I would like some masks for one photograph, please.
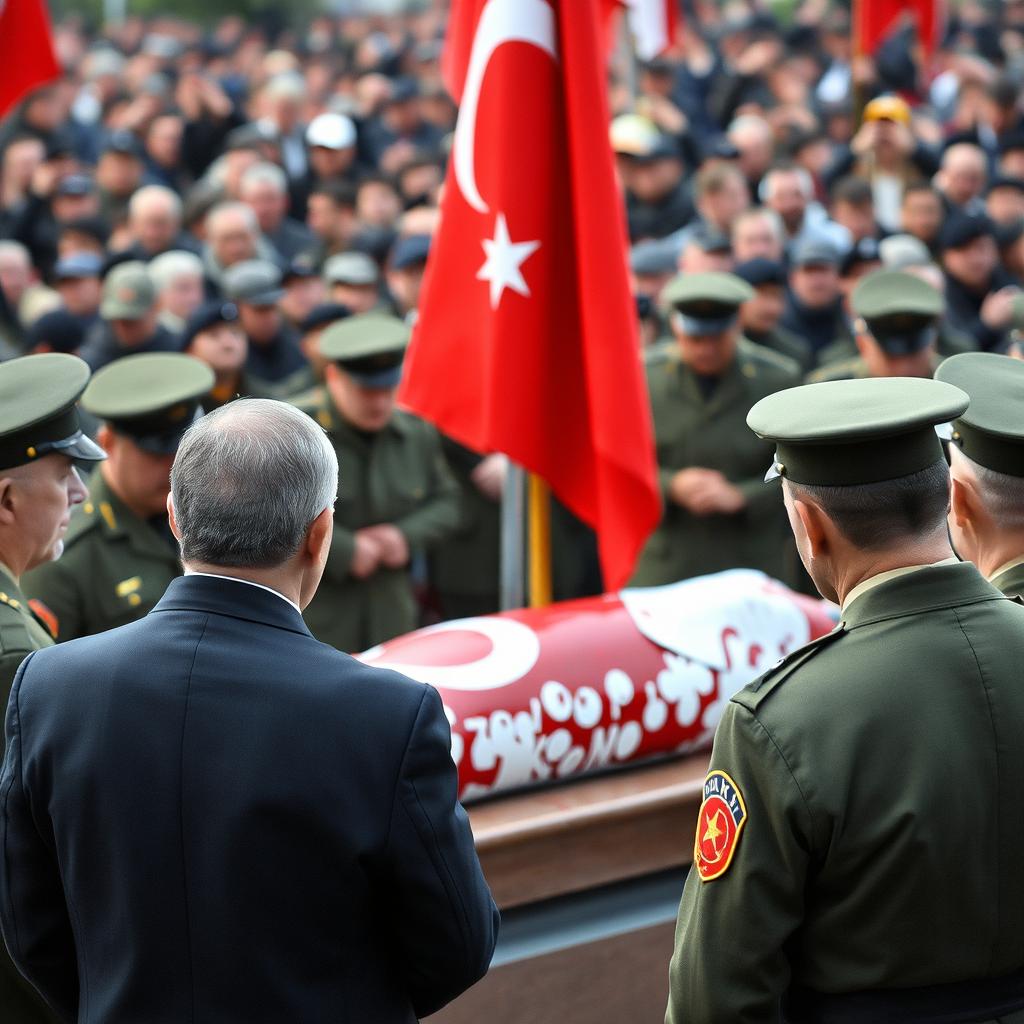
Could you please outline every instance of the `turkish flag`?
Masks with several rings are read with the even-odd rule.
[[[596,528],[606,584],[614,589],[627,581],[640,548],[660,517],[651,422],[637,334],[635,309],[628,283],[623,205],[615,182],[608,133],[603,30],[607,0],[456,0],[451,16],[446,72],[460,108],[443,200],[441,226],[432,248],[400,397],[404,404],[462,443],[480,452],[500,451],[544,479],[575,514]]]
[[[916,19],[918,36],[927,56],[931,57],[938,45],[940,29],[943,20],[944,6],[940,0],[855,0],[855,18],[854,31],[859,53],[870,55],[891,30],[904,11],[909,12]]]

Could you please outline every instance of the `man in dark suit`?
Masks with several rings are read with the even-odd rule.
[[[485,974],[494,946],[499,918],[479,867],[466,815],[458,803],[449,729],[438,692],[399,675],[368,668],[312,638],[300,615],[319,584],[332,536],[338,462],[322,431],[311,419],[282,403],[254,400],[231,403],[193,425],[174,462],[169,510],[186,571],[145,620],[30,655],[15,679],[7,722],[7,754],[0,786],[0,922],[14,962],[65,1020],[109,1024],[350,1021],[354,1024],[405,1024],[440,1008]]]

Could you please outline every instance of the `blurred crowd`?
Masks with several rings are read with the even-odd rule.
[[[64,78],[29,95],[0,126],[0,359],[45,350],[77,353],[96,371],[129,354],[182,351],[208,364],[215,378],[205,409],[240,395],[281,397],[311,407],[329,399],[344,418],[345,399],[325,384],[324,333],[340,321],[372,311],[414,321],[457,112],[442,82],[443,4],[426,11],[385,17],[317,16],[299,29],[226,17],[207,30],[171,17],[136,19],[99,31],[73,16],[54,27]],[[814,0],[780,9],[754,2],[697,0],[688,5],[674,47],[651,62],[636,61],[625,34],[610,59],[611,137],[630,237],[629,263],[642,342],[653,353],[677,336],[665,290],[678,275],[730,272],[750,287],[736,314],[743,340],[773,352],[785,382],[849,375],[929,375],[943,355],[973,349],[1014,353],[1024,314],[1024,111],[1024,0],[954,4],[937,52],[926,55],[910,23],[900,23],[873,55],[854,55],[849,6]],[[497,501],[505,468],[500,454],[469,452],[441,439],[462,508],[424,553],[404,552],[411,583],[436,616],[490,610],[497,602]],[[892,351],[864,336],[850,300],[859,281],[881,269],[905,272],[925,280],[945,297],[935,337],[914,352]],[[592,536],[572,517],[557,511],[556,595],[565,598],[601,591]],[[721,490],[719,504],[678,499],[691,515],[736,516],[744,506]],[[699,371],[702,401],[716,390]]]

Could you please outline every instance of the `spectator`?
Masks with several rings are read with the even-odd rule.
[[[61,298],[62,308],[78,320],[84,333],[94,326],[98,319],[102,293],[102,284],[101,280],[102,260],[93,253],[83,252],[70,254],[58,260],[54,268],[54,286]]]
[[[846,229],[854,244],[869,238],[877,239],[881,232],[880,227],[876,220],[874,198],[870,181],[857,177],[850,177],[838,181],[831,192],[830,214],[833,221]]]
[[[670,239],[663,240],[646,240],[638,243],[631,248],[629,260],[633,295],[648,297],[656,302],[661,291],[677,272],[677,251],[675,243]]]
[[[985,201],[985,209],[988,216],[999,226],[1011,225],[1024,218],[1024,180],[999,175],[991,180],[987,189]]]
[[[127,219],[129,201],[142,183],[144,169],[141,144],[131,131],[120,130],[110,134],[96,167],[96,182],[99,189],[102,213],[110,224],[115,224]]]
[[[847,230],[829,220],[824,208],[814,200],[814,186],[810,175],[802,168],[791,165],[780,165],[770,169],[763,179],[760,191],[765,206],[774,211],[781,219],[787,238],[787,248],[791,250],[814,238],[824,239],[838,250],[844,249],[851,243]]]
[[[372,228],[392,228],[402,211],[401,199],[392,177],[380,174],[371,174],[362,178],[356,191],[356,214],[360,224]]]
[[[728,139],[736,148],[739,154],[738,163],[747,183],[751,196],[756,196],[760,181],[773,163],[775,145],[773,133],[770,124],[762,117],[752,114],[738,116],[729,126],[727,132]]]
[[[775,211],[762,207],[755,207],[740,214],[733,223],[731,235],[731,244],[734,257],[738,264],[759,258],[781,263],[785,254],[785,231],[781,219]]]
[[[850,340],[850,331],[845,319],[839,272],[841,255],[828,241],[809,239],[794,247],[789,278],[789,289],[786,308],[781,321],[782,326],[808,343],[817,362],[823,350],[836,343]]]
[[[175,335],[157,321],[156,291],[145,265],[138,261],[129,261],[113,268],[104,280],[100,308],[100,320],[89,332],[78,355],[89,364],[93,372],[126,355],[153,352],[175,352],[179,347]]]
[[[0,320],[0,339],[5,343],[4,350],[9,354],[0,358],[6,358],[15,353],[23,337],[23,327],[19,312],[21,302],[32,282],[33,275],[31,257],[25,246],[15,240],[0,240],[0,291],[6,310],[5,314]]]
[[[184,352],[206,364],[213,372],[215,380],[209,392],[199,400],[204,412],[209,412],[239,397],[261,397],[265,388],[247,377],[248,341],[240,323],[236,304],[229,302],[216,301],[203,304],[192,313],[182,331],[182,346]]]
[[[988,351],[1002,351],[1006,346],[1013,315],[1013,301],[1019,289],[1007,272],[999,266],[994,226],[985,214],[956,212],[952,215],[943,227],[940,239],[943,269],[945,273],[948,316],[953,325],[975,339],[981,349]]]
[[[982,206],[981,198],[987,182],[987,161],[984,151],[978,146],[968,143],[959,143],[951,146],[943,154],[939,171],[935,177],[935,184],[944,199],[948,213],[960,211],[972,213]]]
[[[798,365],[802,374],[807,374],[814,364],[814,352],[806,341],[781,325],[781,319],[785,309],[787,277],[785,269],[780,262],[758,257],[736,265],[733,272],[752,287],[753,295],[739,306],[740,325],[744,336],[750,341],[791,359]]]
[[[174,191],[162,185],[148,185],[140,188],[133,193],[128,204],[128,231],[133,242],[125,252],[129,258],[147,261],[163,253],[173,250],[195,251],[195,243],[182,231],[182,201]]]
[[[357,131],[353,120],[342,114],[329,112],[318,115],[310,122],[305,135],[307,150],[308,169],[304,178],[294,183],[292,189],[292,210],[294,216],[308,218],[307,205],[310,194],[317,186],[327,184],[339,184],[344,181],[354,185],[358,169],[357,158]]]
[[[380,271],[376,263],[365,253],[352,251],[340,253],[332,257],[324,264],[323,275],[328,288],[330,301],[345,305],[354,313],[366,313],[374,309],[380,302]]]
[[[191,182],[189,173],[183,166],[183,145],[185,134],[185,125],[181,115],[174,112],[165,112],[154,118],[146,129],[144,146],[145,180],[148,184],[163,185],[179,194],[183,193]]]
[[[732,267],[733,260],[728,236],[698,223],[690,235],[678,257],[678,269],[681,274],[702,273],[708,271],[728,272]]]
[[[156,257],[149,263],[148,270],[155,287],[159,322],[173,333],[180,333],[188,320],[204,299],[203,261],[192,252],[184,250],[171,250]]]
[[[305,129],[301,119],[302,105],[306,98],[306,88],[301,78],[297,73],[289,72],[272,77],[261,92],[259,99],[262,116],[273,130],[279,142],[282,163],[289,178],[293,180],[301,179],[307,171],[307,160],[304,135]]]
[[[719,163],[702,168],[694,179],[694,199],[698,218],[680,234],[686,239],[701,225],[728,239],[733,223],[749,206],[749,194],[742,172],[734,166],[726,163]]]
[[[27,332],[25,344],[25,354],[38,354],[50,352],[77,354],[86,334],[81,320],[64,309],[56,309],[44,314],[37,318]]]
[[[320,340],[325,329],[331,325],[352,315],[352,311],[342,303],[326,302],[313,308],[300,326],[300,347],[308,364],[308,376],[304,381],[297,376],[288,383],[295,389],[290,394],[294,396],[294,401],[300,404],[304,401],[314,399],[313,389],[323,385],[327,361],[320,352]]]
[[[261,234],[274,249],[280,264],[286,265],[299,255],[311,249],[315,239],[309,228],[287,215],[289,202],[287,177],[281,169],[274,164],[262,163],[249,168],[243,175],[240,183],[239,198],[254,211]]]
[[[314,186],[308,200],[306,222],[313,236],[313,253],[318,264],[322,267],[328,258],[347,249],[357,231],[356,210],[356,189],[344,182],[329,181]]]
[[[416,153],[436,151],[440,145],[442,134],[437,126],[426,121],[422,115],[419,84],[414,78],[398,78],[394,83],[381,114],[367,124],[365,141],[368,153],[375,164],[387,173],[394,173]]]
[[[283,273],[282,282],[284,293],[278,304],[287,324],[294,329],[299,329],[314,307],[324,302],[328,289],[309,256],[299,256],[290,263]]]
[[[240,262],[259,258],[272,261],[275,255],[271,247],[261,236],[255,213],[250,206],[242,203],[225,203],[214,207],[206,218],[206,242],[202,255],[206,276],[218,287],[222,287],[225,270]]]
[[[937,250],[938,237],[945,217],[944,202],[941,194],[933,185],[923,184],[909,187],[904,191],[900,214],[900,230],[920,240],[933,252]]]
[[[249,343],[247,370],[254,379],[267,384],[281,384],[291,375],[303,370],[305,363],[294,333],[285,323],[278,304],[283,295],[280,270],[271,262],[264,260],[246,260],[232,265],[224,274],[223,288],[225,297],[237,304],[240,324]]]
[[[386,278],[397,316],[411,322],[419,301],[419,295],[430,246],[430,237],[421,235],[400,238],[396,243],[389,260]]]

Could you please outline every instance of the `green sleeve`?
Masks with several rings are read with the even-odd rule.
[[[789,986],[790,974],[784,947],[801,922],[811,846],[811,820],[809,808],[782,754],[760,720],[745,708],[732,702],[726,709],[716,735],[710,770],[726,772],[740,793],[746,813],[727,868],[716,877],[703,882],[694,866],[690,869],[679,908],[674,953],[670,966],[670,995],[665,1024],[748,1024],[780,1021],[779,1001]],[[705,815],[698,816],[697,835],[699,840]]]
[[[326,564],[325,575],[328,579],[334,582],[346,582],[350,577],[350,569],[355,550],[355,531],[340,526],[335,522],[330,553]]]
[[[429,445],[424,453],[430,467],[430,485],[429,494],[415,510],[393,523],[402,532],[411,548],[418,549],[427,548],[455,533],[461,524],[460,498],[458,485],[444,456],[436,433],[430,431]]]
[[[663,508],[673,504],[670,494],[670,489],[672,481],[679,469],[673,469],[658,467],[658,480],[663,504]]]
[[[25,574],[21,581],[22,590],[26,597],[42,602],[57,620],[57,640],[61,642],[80,637],[88,632],[82,609],[81,594],[74,569],[66,554],[60,561],[47,563]]]

